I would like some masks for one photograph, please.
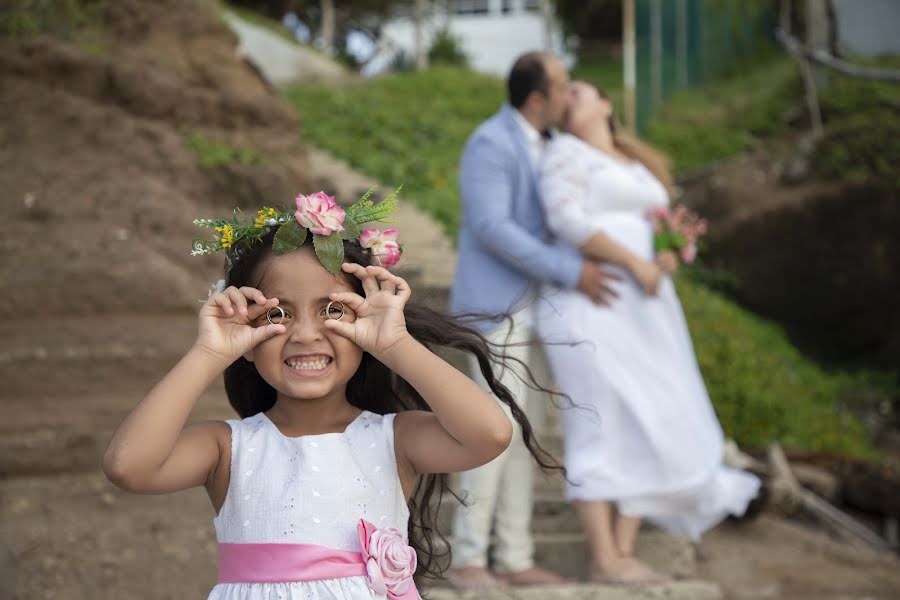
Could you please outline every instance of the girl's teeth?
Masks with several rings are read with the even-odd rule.
[[[294,362],[289,362],[289,366],[294,369],[301,370],[320,370],[325,368],[328,364],[328,360],[320,360],[316,361]]]

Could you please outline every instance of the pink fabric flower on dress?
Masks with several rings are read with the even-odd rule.
[[[393,528],[380,529],[362,518],[358,525],[358,533],[362,550],[362,556],[366,564],[369,586],[377,594],[387,594],[391,599],[419,598],[413,583],[413,575],[417,566],[417,556],[415,550],[409,546],[407,538],[398,530]]]
[[[392,228],[381,231],[375,228],[364,229],[360,236],[360,245],[369,250],[375,264],[384,268],[389,268],[398,263],[401,257],[401,249],[396,240],[399,233],[398,229]]]
[[[343,232],[345,228],[341,225],[346,217],[345,211],[335,202],[335,198],[322,191],[308,195],[298,195],[295,200],[297,208],[295,217],[299,224],[314,234],[326,236],[334,232]]]

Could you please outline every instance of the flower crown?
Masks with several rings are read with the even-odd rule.
[[[205,255],[224,249],[229,265],[274,230],[273,250],[275,254],[284,254],[302,246],[311,232],[316,255],[325,268],[335,274],[339,272],[344,259],[344,240],[358,239],[361,247],[368,250],[374,264],[388,269],[400,260],[402,250],[396,240],[398,232],[394,227],[383,231],[373,228],[361,230],[360,225],[372,222],[386,222],[397,205],[400,186],[377,205],[369,198],[375,189],[371,188],[354,204],[345,211],[336,203],[334,198],[321,191],[307,195],[300,194],[295,199],[296,211],[262,207],[252,221],[236,209],[232,219],[195,219],[193,224],[214,229],[218,233],[211,239],[194,239],[191,255]]]

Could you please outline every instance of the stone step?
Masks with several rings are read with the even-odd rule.
[[[677,579],[687,579],[695,576],[697,571],[697,559],[695,547],[689,540],[672,536],[656,528],[643,528],[637,539],[634,555],[659,572]],[[588,551],[581,532],[552,534],[544,533],[535,534],[534,542],[535,548],[534,558],[536,563],[564,576],[585,582],[589,575],[589,564]]]
[[[638,558],[659,572],[679,580],[695,577],[697,572],[697,559],[695,547],[688,539],[672,536],[658,529],[645,527],[637,538],[635,554]],[[589,563],[588,552],[583,535],[579,532],[563,533],[547,533],[537,532],[534,536],[534,559],[536,564],[577,581],[586,581],[589,576]],[[452,548],[453,540],[448,534],[447,538]]]
[[[677,581],[669,584],[657,586],[639,586],[633,587],[591,584],[569,584],[571,585],[510,588],[485,592],[460,592],[452,589],[435,587],[424,590],[427,596],[432,600],[545,600],[550,598],[573,600],[650,600],[654,599],[677,600],[720,600],[724,597],[717,583],[698,581]]]

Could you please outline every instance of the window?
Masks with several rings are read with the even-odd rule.
[[[541,0],[524,0],[524,7],[526,11],[535,12],[539,12],[541,9]]]
[[[489,14],[490,10],[489,11],[490,0],[452,0],[449,9],[452,14],[462,15],[473,14]]]

